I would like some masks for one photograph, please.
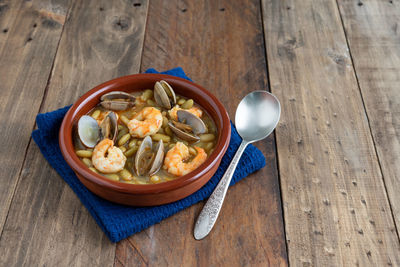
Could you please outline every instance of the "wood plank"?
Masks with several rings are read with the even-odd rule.
[[[7,39],[10,34],[9,33],[10,29],[22,8],[23,2],[22,0],[18,1],[6,0],[8,1],[1,1],[0,4],[0,54],[1,52],[3,47],[6,42]]]
[[[400,21],[400,2],[396,1],[373,1],[360,4],[348,1],[338,1],[345,28],[360,87],[363,97],[370,125],[381,166],[387,191],[398,230],[400,226],[400,196],[397,191],[400,186],[400,121],[399,117],[400,111],[400,97],[399,93],[400,81],[400,58],[398,25]]]
[[[366,116],[347,45],[337,6],[335,1],[281,1],[263,0],[264,27],[271,87],[272,92],[277,95],[282,102],[282,112],[281,121],[277,130],[277,143],[287,241],[288,245],[289,263],[294,266],[379,266],[400,264],[400,247],[390,209]]]
[[[34,124],[35,116],[39,109],[51,69],[62,30],[63,22],[69,5],[67,1],[49,1],[5,1],[0,3],[0,114],[0,122],[3,126],[0,130],[0,174],[0,202],[3,206],[0,210],[0,233],[1,233],[19,176]],[[56,22],[52,20],[51,16],[56,16],[61,20]]]
[[[28,149],[27,156],[0,242],[1,266],[24,266],[110,266],[114,263],[115,245],[110,242],[72,191],[46,162],[36,145],[32,142]],[[64,28],[47,92],[41,111],[49,111],[72,103],[82,94],[103,81],[119,76],[135,73],[139,71],[148,6],[147,1],[104,1],[74,1]]]
[[[163,70],[178,66],[182,67],[191,78],[218,96],[225,106],[233,120],[236,107],[242,97],[254,90],[266,90],[268,86],[263,42],[260,5],[258,1],[168,1],[151,1],[142,62],[142,71],[152,67]],[[287,264],[280,200],[279,184],[276,164],[274,137],[256,144],[267,157],[267,167],[242,181],[229,190],[219,218],[214,228],[208,237],[200,242],[193,239],[193,226],[203,204],[199,204],[185,210],[156,225],[121,242],[117,246],[115,266],[124,266],[148,265],[153,266],[240,266],[252,265],[257,266],[283,266]]]

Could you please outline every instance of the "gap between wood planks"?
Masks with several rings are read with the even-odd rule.
[[[296,120],[301,119],[300,115],[309,121],[309,125],[301,126],[304,130],[299,132],[310,139],[319,134],[320,126],[324,132],[319,139],[329,145],[327,150],[323,151],[318,143],[313,146],[309,144],[303,149],[297,147],[293,139],[296,138],[295,134],[284,133],[288,128],[278,128],[278,146],[282,150],[278,152],[282,158],[293,156],[299,165],[298,169],[287,163],[280,167],[281,180],[284,184],[282,197],[286,200],[290,199],[288,208],[284,202],[286,214],[290,217],[286,221],[286,228],[293,237],[289,236],[287,241],[291,240],[291,263],[301,260],[305,263],[319,262],[324,259],[328,262],[353,259],[359,254],[362,261],[371,260],[371,254],[368,250],[365,257],[364,249],[374,246],[374,242],[363,242],[361,237],[356,234],[365,235],[361,228],[356,229],[356,225],[349,215],[340,216],[341,211],[352,205],[356,206],[366,205],[363,195],[370,198],[371,206],[357,213],[362,219],[359,223],[364,224],[363,227],[369,227],[365,217],[375,218],[380,224],[378,230],[383,229],[389,244],[395,251],[398,245],[398,235],[394,235],[395,227],[391,228],[393,221],[393,214],[388,212],[384,217],[372,211],[379,208],[380,213],[391,208],[384,183],[380,180],[383,179],[382,173],[376,153],[376,146],[374,146],[370,128],[365,123],[369,123],[365,120],[365,107],[362,103],[363,97],[359,94],[360,86],[354,88],[357,81],[355,74],[351,74],[355,67],[344,69],[352,63],[338,62],[327,53],[326,49],[333,45],[332,49],[336,49],[345,55],[349,45],[343,31],[343,22],[338,22],[341,13],[336,13],[337,8],[337,2],[333,2],[325,8],[319,3],[308,1],[303,4],[292,2],[294,8],[277,1],[264,2],[267,20],[264,26],[269,31],[265,34],[268,52],[272,51],[272,58],[283,61],[283,64],[272,65],[270,76],[274,84],[270,85],[281,97],[291,93],[304,99],[313,96],[309,94],[315,93],[316,101],[323,101],[329,88],[322,88],[326,85],[331,86],[332,97],[336,104],[341,102],[340,96],[335,91],[335,86],[345,86],[337,90],[341,94],[348,95],[344,102],[349,104],[349,111],[357,111],[346,122],[347,114],[342,110],[341,114],[337,111],[342,122],[336,121],[338,127],[345,120],[344,126],[351,131],[353,123],[355,128],[348,137],[347,132],[342,129],[330,130],[331,122],[322,120],[315,124],[310,119],[317,120],[309,116],[320,114],[330,120],[330,116],[337,117],[332,105],[321,111],[321,104],[315,107],[310,99],[303,104],[296,105],[289,103],[290,99],[286,98],[283,104],[287,104],[288,112],[284,117],[292,131],[300,125]],[[327,222],[320,209],[320,201],[329,207],[330,203],[328,197],[338,201],[334,205],[326,214],[332,217],[338,225],[334,226]],[[309,179],[305,179],[305,174],[312,176],[318,174],[318,178],[328,176],[327,183],[323,183],[324,187],[309,185]],[[328,230],[327,235],[322,238],[313,235],[312,228],[316,224],[326,222],[326,226],[319,226]],[[363,183],[361,190],[351,187],[351,180],[342,179],[349,175],[353,175]],[[345,233],[349,233],[349,238],[354,237],[356,246],[352,246],[351,251],[344,247],[348,243],[342,243]],[[295,229],[299,222],[295,219],[300,219],[310,227],[304,230],[302,235]],[[301,47],[292,47],[297,38],[301,38],[304,36],[309,39],[304,44],[304,51]],[[290,195],[292,190],[294,193],[297,186],[298,197],[304,197],[304,206],[299,205],[296,198]],[[302,152],[310,152],[310,159],[303,159],[299,156],[293,155],[293,151]],[[344,151],[338,139],[338,146],[333,138],[341,137],[342,134],[347,143]],[[315,162],[326,165],[334,171],[329,175],[321,166],[317,169]],[[381,246],[374,258],[384,261],[384,251]],[[379,237],[384,234],[368,228],[370,237]],[[327,156],[320,158],[322,152],[328,153],[328,149],[333,149],[333,160]],[[348,155],[352,156],[352,149],[359,150],[349,159],[354,159],[354,163],[346,167],[349,162]],[[302,64],[306,63],[314,57],[314,62],[303,69]],[[336,179],[338,166],[346,173],[340,173],[340,179]],[[303,190],[308,190],[309,186],[317,191],[309,195]],[[339,194],[349,195],[344,189],[349,190],[350,194],[344,201]],[[322,78],[314,79],[313,75],[321,72]],[[307,173],[293,176],[304,168]],[[286,21],[287,25],[281,29],[276,28]],[[332,243],[333,247],[326,247],[324,241]],[[306,213],[315,218],[310,220],[302,212]],[[364,165],[367,170],[368,174],[362,174]],[[282,51],[277,50],[281,41]],[[296,86],[300,86],[301,92],[296,91]],[[325,80],[329,77],[333,77],[334,81]],[[335,159],[338,154],[343,160]],[[313,18],[307,18],[311,11]],[[359,144],[362,151],[357,148],[355,144]],[[333,250],[339,248],[339,255]],[[291,24],[302,21],[301,25]],[[332,69],[319,69],[326,66]],[[396,257],[392,250],[390,256]],[[381,202],[384,207],[377,207]],[[339,42],[335,47],[335,39]],[[314,124],[318,128],[313,131]],[[374,220],[369,222],[375,226]],[[315,167],[304,165],[308,163]],[[296,177],[302,178],[296,182]],[[295,112],[304,112],[304,114],[299,114]],[[287,145],[292,146],[291,148],[284,147]],[[297,257],[305,255],[303,259]],[[287,85],[293,88],[286,89]],[[357,202],[360,196],[361,203]],[[337,217],[338,207],[340,211]],[[333,240],[336,235],[337,241]],[[315,183],[321,181],[317,179]],[[333,188],[335,192],[330,192]],[[295,209],[299,209],[297,214]],[[313,216],[315,211],[317,216]],[[332,70],[337,72],[330,73]],[[314,234],[322,233],[319,231]]]
[[[385,179],[384,173],[382,169],[381,160],[377,151],[377,148],[375,139],[372,133],[371,123],[370,120],[366,107],[363,94],[362,92],[356,67],[355,66],[353,57],[351,49],[349,42],[347,32],[344,23],[341,11],[340,10],[338,0],[335,0],[337,9],[340,17],[341,24],[343,29],[348,50],[349,50],[350,59],[351,61],[357,83],[357,86],[360,94],[363,107],[367,120],[370,135],[373,143],[374,151],[375,154],[377,159],[379,168],[381,173],[384,187],[388,201],[390,209],[391,214],[394,222],[394,226],[396,230],[396,234],[399,241],[400,243],[400,238],[398,229],[393,209],[391,200],[389,196]]]
[[[73,5],[65,8],[69,15],[61,35],[61,39],[57,40],[58,35],[53,40],[53,51],[56,51],[56,55],[47,60],[47,68],[52,77],[42,79],[41,86],[47,84],[46,88],[42,88],[40,97],[36,103],[39,112],[50,111],[73,102],[83,93],[101,80],[138,72],[143,48],[144,23],[147,15],[148,6],[147,1],[143,1],[143,6],[140,10],[130,6],[131,2],[122,1],[118,3],[102,1],[103,5],[75,1]],[[20,179],[16,189],[2,237],[4,246],[0,247],[8,256],[7,261],[12,262],[24,261],[61,262],[85,262],[98,261],[104,263],[103,258],[112,263],[115,257],[115,244],[111,244],[104,234],[70,188],[61,179],[53,179],[53,185],[57,185],[56,193],[51,187],[44,188],[43,192],[49,195],[33,195],[37,188],[35,179],[23,180],[28,177],[35,177],[42,182],[48,180],[48,171],[56,175],[49,165],[45,164],[45,171],[41,171],[36,163],[42,164],[45,160],[35,145],[30,143]],[[53,212],[50,218],[30,216],[26,222],[22,219],[24,215],[18,205],[19,201],[24,201],[28,204],[24,211],[45,214],[49,209]],[[12,235],[12,227],[16,222],[21,223],[22,232],[20,241]],[[115,32],[122,44],[114,49],[107,47],[116,40],[109,41]],[[94,19],[102,23],[99,25],[81,25],[80,19],[92,21]],[[129,18],[130,23],[127,28],[117,20],[119,16]],[[62,196],[61,201],[53,204],[48,204],[48,197]],[[88,227],[78,236],[71,231],[78,226]],[[29,205],[29,199],[34,196],[39,206]],[[7,241],[15,241],[14,246],[20,250],[15,253]],[[102,46],[96,50],[91,47],[93,41]],[[65,241],[67,246],[64,251],[53,251],[58,247],[62,248]],[[76,75],[76,69],[84,70],[86,74]],[[34,247],[41,247],[40,244],[44,245],[39,253],[34,251]],[[75,245],[85,245],[86,252]],[[25,189],[29,189],[29,194],[20,194]],[[50,244],[55,240],[63,241],[57,244]],[[27,226],[33,223],[36,227],[31,229]],[[69,231],[71,234],[63,238],[63,234]],[[96,56],[90,55],[91,51],[97,52]],[[95,29],[105,30],[106,35]],[[72,216],[72,222],[64,220]],[[85,12],[86,7],[94,12]],[[103,12],[109,20],[104,20]],[[63,90],[66,96],[60,95]],[[36,239],[42,235],[43,239]],[[70,58],[77,59],[71,62]],[[63,228],[61,233],[58,227]],[[80,65],[74,65],[77,61]],[[47,255],[53,255],[50,259]],[[115,64],[106,65],[111,62]]]
[[[282,191],[282,187],[280,171],[279,153],[276,140],[276,132],[274,129],[273,133],[275,142],[274,141],[275,151],[276,163],[279,186],[280,197],[281,207],[281,212],[283,220],[284,225],[283,226],[283,231],[285,242],[286,256],[287,254],[288,260],[288,264],[290,264],[289,259],[289,254],[288,247],[289,245],[286,237],[285,216],[283,204]],[[259,6],[260,4],[259,12],[260,10],[261,23],[263,39],[263,46],[265,53],[265,66],[268,85],[267,91],[271,92],[271,88],[270,75],[268,63],[268,54],[265,42],[266,38],[265,33],[264,22],[263,24],[264,18],[264,14],[262,0],[259,0]]]
[[[37,114],[39,114],[42,108],[49,86],[50,81],[53,73],[54,65],[54,64],[58,50],[65,26],[66,22],[67,22],[70,11],[73,4],[72,0],[69,6],[65,16],[65,21],[62,25],[62,27],[57,44],[57,46],[53,59],[52,64],[43,94],[39,108],[37,112]],[[6,214],[3,224],[1,226],[0,241],[3,234],[4,229],[4,225],[6,224],[8,217],[11,205],[14,199],[15,193],[18,187],[20,179],[25,163],[29,147],[32,141],[32,137],[30,134],[29,140],[26,147],[25,148],[24,153],[24,157],[22,163],[18,172],[17,181],[13,190],[12,196],[11,199],[7,208],[7,216]],[[31,132],[35,131],[36,125],[36,120],[32,128]]]

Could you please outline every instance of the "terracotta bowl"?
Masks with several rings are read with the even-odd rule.
[[[97,86],[82,96],[78,100],[70,109],[67,113],[63,121],[60,129],[59,140],[61,151],[66,161],[74,171],[81,182],[91,191],[95,194],[110,201],[122,204],[137,206],[151,206],[164,204],[176,201],[186,197],[198,190],[211,178],[216,171],[225,152],[229,144],[231,130],[229,117],[225,109],[218,99],[204,88],[187,80],[168,75],[156,74],[138,74],[117,78]],[[153,88],[155,82],[160,80],[166,80],[174,89],[177,94],[194,99],[194,101],[202,106],[214,120],[218,129],[218,141],[214,151],[206,161],[199,168],[188,174],[180,177],[174,180],[158,184],[146,185],[138,185],[112,181],[89,170],[80,160],[75,154],[73,145],[72,134],[79,118],[83,115],[87,113],[99,103],[101,95],[108,92],[116,90],[130,92],[138,91],[149,88]]]

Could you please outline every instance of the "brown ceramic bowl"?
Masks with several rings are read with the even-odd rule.
[[[59,137],[59,142],[62,154],[69,165],[74,171],[81,182],[91,191],[97,195],[110,201],[122,204],[137,206],[151,206],[164,204],[176,201],[188,196],[201,188],[213,175],[216,171],[225,152],[229,144],[231,130],[229,117],[224,107],[216,97],[202,87],[187,80],[168,75],[156,74],[138,74],[117,78],[97,86],[82,96],[78,100],[70,109],[67,113],[61,125]],[[194,99],[194,101],[202,106],[214,120],[218,129],[218,141],[214,151],[202,165],[192,172],[174,180],[158,184],[146,185],[138,185],[112,181],[89,170],[80,160],[75,154],[72,137],[73,130],[78,120],[82,115],[86,114],[99,103],[102,94],[112,91],[123,91],[130,92],[139,91],[148,88],[153,88],[155,82],[160,80],[166,80],[174,89],[177,94]]]

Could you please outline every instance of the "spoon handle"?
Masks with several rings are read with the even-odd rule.
[[[194,237],[198,240],[202,239],[208,235],[214,225],[216,221],[224,200],[226,193],[235,170],[241,156],[248,144],[248,142],[243,139],[231,162],[225,173],[218,184],[206,203],[203,208],[199,216],[195,225],[194,232]]]

